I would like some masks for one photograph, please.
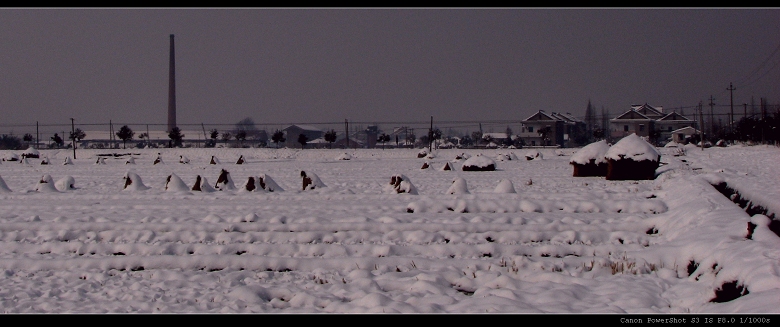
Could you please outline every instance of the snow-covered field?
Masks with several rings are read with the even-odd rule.
[[[525,160],[526,150],[437,150],[431,158],[417,158],[418,150],[173,149],[79,150],[72,165],[62,165],[72,150],[40,150],[41,159],[0,162],[0,225],[0,311],[18,313],[56,312],[61,313],[366,313],[780,313],[780,238],[769,229],[766,215],[751,216],[710,185],[724,182],[772,214],[780,211],[780,176],[774,166],[780,158],[780,148],[769,146],[735,146],[726,148],[688,149],[685,156],[674,156],[676,149],[663,148],[658,179],[642,181],[608,181],[601,177],[572,177],[571,155],[578,149],[542,149],[540,158]],[[222,168],[229,172],[236,189],[210,192],[189,190],[200,174],[214,188]],[[460,171],[464,160],[454,160],[463,152],[473,157],[479,154],[496,161],[497,171]],[[272,180],[282,189],[244,191],[248,178]],[[726,302],[712,302],[720,289],[741,291],[742,296]],[[404,175],[403,194],[392,193],[391,176]],[[301,170],[314,179],[315,187],[302,191]],[[130,156],[108,157],[98,165],[98,154],[132,154],[135,164],[126,164]],[[3,158],[23,152],[0,151]],[[135,180],[124,190],[126,175]],[[49,183],[37,183],[46,175],[52,176]],[[180,155],[189,159],[189,164],[179,164]],[[159,151],[163,162],[153,166]],[[448,161],[455,170],[441,170]],[[39,164],[47,156],[51,165]],[[214,155],[220,164],[208,163]],[[756,226],[748,236],[749,222]],[[237,166],[240,155],[247,162]],[[420,170],[425,161],[432,167]]]

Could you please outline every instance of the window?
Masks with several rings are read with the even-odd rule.
[[[669,126],[668,128],[668,132],[672,132],[672,126]]]
[[[625,132],[629,131],[629,129],[628,125],[624,125],[624,130]]]
[[[528,128],[528,132],[531,133],[534,131],[534,127],[533,126],[529,126]]]
[[[642,132],[644,131],[645,127],[645,125],[644,124],[640,124],[639,127],[639,131]]]

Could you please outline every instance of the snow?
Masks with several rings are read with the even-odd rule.
[[[607,163],[606,157],[605,157],[610,148],[609,144],[604,140],[594,142],[587,145],[579,150],[573,155],[571,156],[570,163],[574,163],[584,165],[589,164],[590,160],[594,160],[594,164]]]
[[[632,134],[623,138],[615,144],[611,146],[605,155],[606,159],[619,160],[626,158],[639,162],[644,160],[655,161],[659,161],[660,154],[657,149],[638,136],[634,132]]]
[[[30,159],[31,165],[2,164],[0,168],[0,306],[7,313],[559,313],[780,313],[780,237],[770,230],[771,215],[780,211],[780,182],[772,163],[780,159],[780,147],[739,145],[704,149],[689,147],[680,156],[670,155],[680,148],[652,149],[664,155],[655,180],[610,181],[597,177],[572,177],[569,163],[581,149],[567,149],[558,157],[553,149],[540,149],[545,161],[507,160],[498,171],[421,170],[416,149],[358,149],[349,160],[334,160],[343,150],[315,149],[134,149],[135,165],[124,165],[128,158],[107,156],[105,165],[95,165],[98,156],[111,150],[79,149],[71,165],[38,165],[42,159]],[[233,188],[215,192],[208,180],[215,180],[223,169],[243,184],[251,176],[280,187],[274,192],[248,192]],[[466,152],[473,158],[496,158],[500,150],[440,149],[430,163],[437,167]],[[723,182],[753,203],[767,209],[767,214],[750,215],[712,186]],[[749,290],[749,294],[721,303],[711,301],[720,287],[734,281]],[[391,176],[400,176],[416,194],[387,193]],[[159,151],[164,158],[191,158],[188,165],[153,165]],[[61,163],[72,151],[43,149],[40,154]],[[210,164],[212,156],[247,159],[244,164]],[[302,190],[302,171],[326,187]],[[202,192],[189,188],[199,178]],[[748,223],[756,226],[748,238]]]

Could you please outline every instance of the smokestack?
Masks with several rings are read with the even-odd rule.
[[[170,33],[170,48],[169,71],[169,83],[168,106],[168,116],[167,131],[170,132],[176,125],[176,108],[175,85],[175,66],[174,43],[174,35]]]

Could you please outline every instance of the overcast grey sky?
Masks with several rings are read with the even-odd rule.
[[[0,124],[70,123],[70,117],[81,123],[165,123],[167,115],[169,35],[175,34],[177,111],[179,124],[219,123],[231,124],[249,116],[259,124],[349,121],[380,122],[443,120],[522,120],[538,110],[569,112],[582,116],[589,100],[599,109],[603,106],[613,114],[627,110],[632,103],[668,107],[693,106],[713,95],[717,105],[729,104],[728,82],[734,82],[735,105],[766,96],[772,104],[780,102],[780,10],[771,8],[737,9],[259,9],[16,9],[0,8]]]

